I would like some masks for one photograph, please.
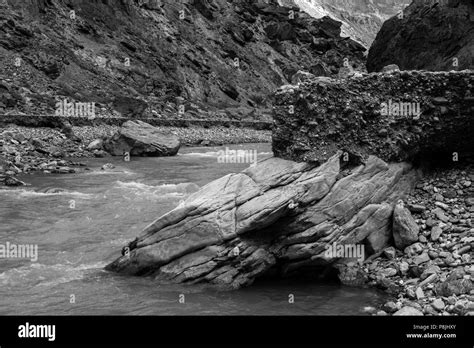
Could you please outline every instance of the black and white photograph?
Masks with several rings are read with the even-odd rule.
[[[316,333],[325,344],[348,343],[462,346],[474,345],[474,46],[474,0],[0,0],[0,347],[101,343],[239,344],[260,342],[249,338],[251,332],[261,336],[261,343],[314,343]],[[194,331],[170,332],[177,325]],[[294,341],[284,338],[299,330]]]

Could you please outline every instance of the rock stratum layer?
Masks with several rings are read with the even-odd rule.
[[[379,71],[388,64],[397,64],[402,70],[433,70],[431,71],[474,69],[474,2],[470,0],[457,0],[435,1],[415,0],[403,13],[403,15],[395,16],[385,22],[372,45],[368,55],[367,68],[369,72]]]
[[[275,0],[237,0],[233,1],[217,0],[87,0],[7,0],[0,3],[0,113],[9,112],[44,114],[54,114],[56,102],[65,100],[95,104],[97,117],[120,116],[131,118],[147,117],[253,120],[271,119],[270,112],[265,111],[270,105],[270,96],[277,87],[290,81],[292,75],[301,69],[319,74],[335,75],[343,64],[344,58],[350,58],[351,64],[364,66],[363,47],[354,41],[340,37],[341,23],[329,18],[314,19],[297,9],[280,7]]]
[[[273,149],[277,157],[299,161],[316,161],[322,163],[339,150],[358,156],[375,155],[386,161],[411,161],[417,159],[425,159],[434,154],[451,162],[456,153],[460,161],[474,149],[474,96],[474,71],[452,72],[440,72],[396,71],[389,74],[360,74],[348,79],[308,78],[300,84],[284,86],[277,91],[275,99],[274,116]]]
[[[413,188],[417,173],[407,164],[388,164],[375,157],[370,157],[363,165],[353,165],[342,160],[340,154],[336,154],[321,166],[305,163],[298,163],[277,158],[268,159],[238,174],[228,175],[211,183],[192,195],[182,204],[147,227],[140,236],[124,249],[123,256],[107,266],[108,270],[130,275],[151,275],[162,281],[190,283],[203,282],[225,287],[236,288],[251,284],[255,278],[270,274],[289,275],[310,270],[320,272],[335,260],[325,257],[326,246],[335,243],[364,243],[370,252],[377,252],[387,246],[392,238],[392,217],[395,203]]]

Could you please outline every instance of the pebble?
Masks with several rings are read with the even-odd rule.
[[[386,268],[382,270],[379,273],[381,276],[389,278],[394,276],[398,273],[396,269],[392,268]]]
[[[423,316],[423,313],[419,310],[412,307],[406,306],[408,307],[404,307],[393,314],[395,315],[393,316]]]
[[[429,257],[434,260],[434,259],[438,258],[439,254],[436,251],[430,250],[428,252]]]
[[[423,245],[419,243],[415,243],[409,246],[404,249],[404,253],[408,255],[408,256],[412,256],[418,254],[425,249],[421,246]]]
[[[440,208],[436,208],[433,212],[439,220],[443,221],[444,222],[448,222],[449,220],[449,218],[445,215],[444,211]]]
[[[441,235],[443,231],[442,230],[439,226],[434,226],[431,230],[431,240],[433,241],[437,241]]]
[[[407,289],[406,292],[407,297],[411,299],[415,299],[416,297],[415,291],[412,289]]]
[[[436,224],[437,226],[437,222],[433,219],[431,217],[427,219],[426,222],[426,226],[431,227],[435,226]]]
[[[443,251],[439,253],[439,257],[443,258],[447,258],[451,256],[451,253],[446,251]]]
[[[397,311],[399,309],[396,304],[396,303],[392,301],[388,301],[390,302],[385,303],[382,308],[385,312],[389,313],[393,313]]]
[[[415,292],[416,296],[417,299],[419,300],[425,298],[425,295],[421,287],[418,287]]]
[[[402,274],[406,274],[407,273],[409,268],[409,264],[407,262],[403,261],[401,263],[400,261],[399,269]]]
[[[420,282],[419,286],[421,287],[434,281],[438,278],[437,274],[431,274],[431,275],[426,278],[426,279],[421,282]]]
[[[446,204],[438,201],[434,203],[436,204],[435,205],[446,211],[448,211],[450,209],[449,205]]]
[[[440,311],[444,310],[445,304],[442,300],[443,299],[435,299],[431,304],[434,309],[438,311]]]
[[[426,206],[418,204],[410,204],[409,203],[408,208],[412,213],[421,213],[425,211],[426,210]]]
[[[428,255],[428,253],[424,253],[420,255],[415,257],[413,260],[416,265],[419,265],[429,261],[430,259]]]
[[[383,253],[386,258],[390,260],[394,259],[396,256],[396,251],[394,247],[390,247],[385,249],[384,249]]]

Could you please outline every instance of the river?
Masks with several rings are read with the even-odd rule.
[[[199,187],[227,174],[245,169],[249,164],[225,164],[217,162],[217,152],[223,148],[183,148],[178,156],[169,158],[132,158],[129,163],[118,159],[87,159],[87,165],[91,170],[80,174],[66,175],[33,174],[20,178],[32,185],[26,188],[0,189],[0,244],[38,245],[38,259],[34,261],[23,259],[0,259],[0,315],[356,315],[365,313],[366,307],[382,304],[385,296],[376,290],[345,287],[336,284],[326,284],[287,280],[258,282],[253,286],[236,291],[219,292],[202,286],[162,285],[150,278],[127,277],[105,272],[103,267],[118,256],[122,247],[136,236],[149,223],[178,205],[180,201]],[[259,160],[272,154],[270,144],[231,145],[231,149],[249,149],[257,151]],[[116,168],[103,171],[100,167],[107,162],[113,163]],[[50,188],[62,189],[61,193],[44,193]],[[289,301],[290,295],[294,295],[294,301]]]

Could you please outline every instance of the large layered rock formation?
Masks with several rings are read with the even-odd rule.
[[[396,16],[385,22],[369,52],[367,66],[368,72],[379,71],[388,64],[397,64],[401,69],[408,70],[433,70],[431,71],[474,69],[474,3],[470,0],[425,1],[421,0],[416,0],[400,15]]]
[[[370,253],[382,250],[392,239],[391,225],[394,202],[403,197],[413,186],[417,173],[407,164],[390,165],[375,157],[370,157],[364,164],[358,165],[343,161],[339,153],[321,166],[294,162],[276,158],[269,159],[241,173],[228,175],[209,184],[191,196],[182,204],[147,227],[140,236],[124,249],[123,256],[107,266],[108,270],[131,275],[154,275],[158,280],[178,282],[204,282],[227,287],[235,288],[252,283],[255,278],[276,272],[279,276],[311,270],[316,274],[334,261],[325,255],[327,244],[364,243]]]
[[[448,73],[444,72],[435,73],[412,71],[400,71],[389,74],[366,74],[347,79],[330,79],[324,78],[310,79],[298,85],[283,86],[276,94],[275,101],[273,148],[275,155],[286,159],[323,162],[340,150],[362,156],[375,155],[386,161],[405,161],[419,159],[426,159],[433,154],[448,161],[453,161],[453,155],[461,161],[474,150],[474,96],[474,72],[470,71]]]
[[[56,101],[96,102],[96,116],[120,116],[136,118],[144,115],[169,118],[194,118],[250,120],[271,118],[266,110],[270,104],[269,96],[277,87],[290,81],[293,74],[300,70],[329,75],[337,74],[346,57],[356,66],[363,66],[363,47],[351,40],[340,38],[340,23],[328,18],[314,19],[299,10],[279,6],[275,0],[238,0],[234,1],[216,0],[120,0],[114,1],[84,0],[4,0],[0,4],[0,114],[6,111],[42,114],[54,114]]]

